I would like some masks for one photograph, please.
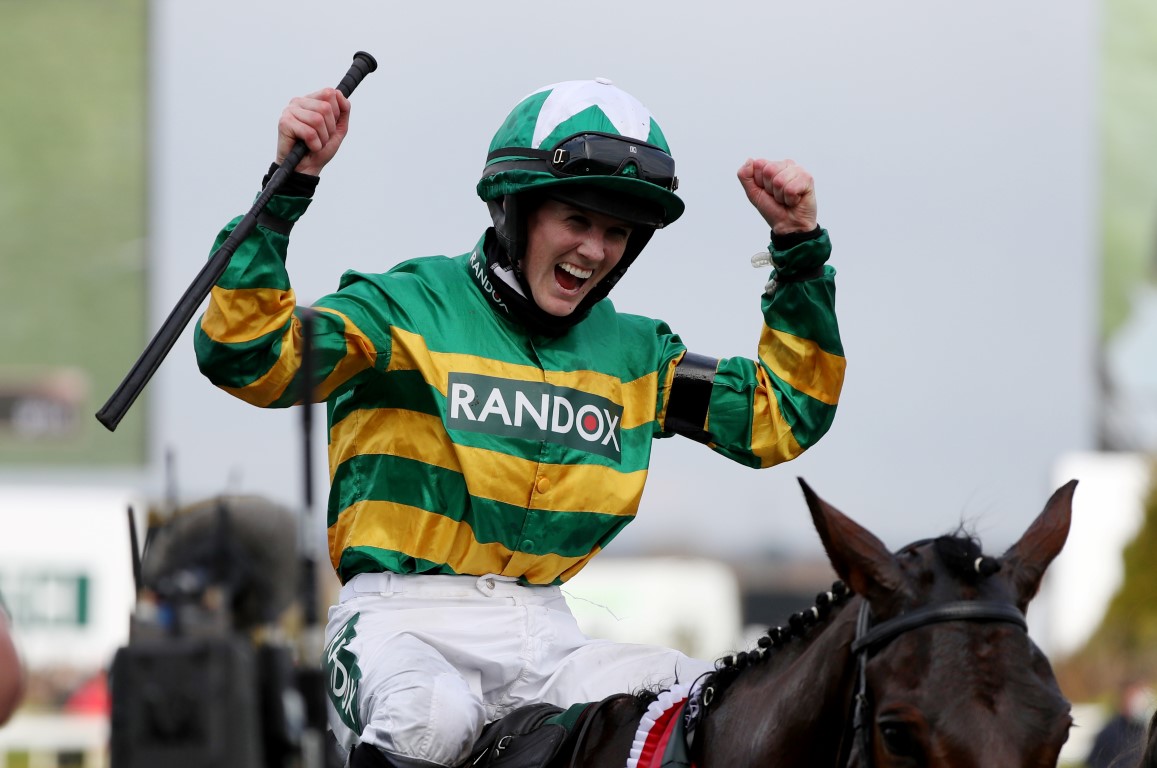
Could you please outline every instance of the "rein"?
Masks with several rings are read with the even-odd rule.
[[[957,601],[935,606],[927,606],[900,615],[874,626],[871,625],[871,613],[869,603],[864,599],[858,615],[855,638],[850,649],[856,657],[857,689],[854,696],[853,727],[857,746],[867,764],[871,766],[870,747],[870,704],[867,691],[866,669],[869,656],[898,636],[913,629],[940,622],[961,621],[999,622],[1014,624],[1027,633],[1027,623],[1022,613],[1012,604],[987,601]]]

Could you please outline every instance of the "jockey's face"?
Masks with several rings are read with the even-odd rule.
[[[616,267],[623,255],[632,226],[619,219],[548,198],[530,214],[527,221],[528,242],[522,270],[535,302],[546,313],[561,317],[571,314],[595,285]]]

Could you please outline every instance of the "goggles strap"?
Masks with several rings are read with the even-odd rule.
[[[554,149],[546,150],[530,148],[501,148],[488,153],[486,167],[484,173],[488,175],[514,170],[542,170],[542,164],[546,165],[548,171],[559,177],[610,176],[626,175],[619,173],[627,163],[632,163],[637,171],[631,177],[653,184],[669,191],[675,191],[678,187],[678,179],[675,175],[655,177],[644,169],[641,156],[636,154],[623,156],[619,161],[616,171],[610,174],[576,174],[561,172],[560,168],[570,160],[571,152],[560,146]],[[645,147],[650,151],[666,154],[663,150],[641,142],[632,142],[633,147]],[[666,179],[665,183],[660,183],[659,178]]]

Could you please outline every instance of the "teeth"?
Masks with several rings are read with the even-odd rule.
[[[588,279],[593,274],[593,270],[583,269],[568,263],[563,263],[559,265],[564,271],[580,279]]]

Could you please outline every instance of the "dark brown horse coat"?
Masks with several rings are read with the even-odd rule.
[[[961,535],[917,542],[892,554],[874,535],[819,498],[801,481],[813,520],[834,569],[856,596],[817,613],[822,619],[794,631],[790,639],[743,655],[741,670],[735,662],[704,683],[710,699],[696,733],[692,754],[700,768],[855,766],[859,768],[1042,768],[1055,765],[1071,724],[1069,706],[1058,687],[1047,660],[1027,635],[1022,617],[1049,564],[1060,551],[1068,534],[1075,480],[1059,489],[1021,538],[999,558],[983,556],[976,541]],[[577,751],[559,764],[622,768],[644,700],[626,698],[609,702],[595,714]],[[883,639],[862,650],[862,670],[852,649],[857,633],[890,624]],[[862,698],[860,728],[853,727],[855,698]],[[864,603],[864,626],[857,628]]]

